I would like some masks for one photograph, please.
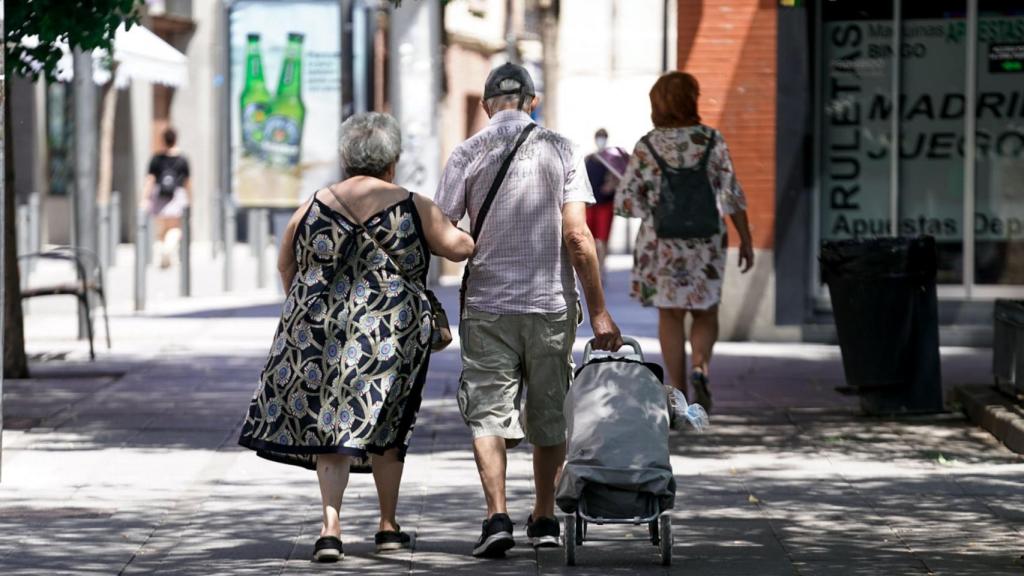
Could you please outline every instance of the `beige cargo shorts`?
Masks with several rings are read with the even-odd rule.
[[[474,438],[496,436],[504,438],[508,447],[516,446],[525,436],[531,444],[542,447],[560,444],[566,440],[566,422],[562,407],[573,376],[572,348],[575,340],[577,322],[575,306],[562,313],[541,314],[499,315],[468,308],[463,315],[459,328],[463,369],[457,398],[462,416],[472,432]],[[525,407],[520,408],[525,393]]]

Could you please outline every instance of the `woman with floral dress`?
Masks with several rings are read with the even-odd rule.
[[[250,407],[238,442],[264,458],[317,470],[323,508],[323,524],[314,548],[314,561],[335,561],[343,556],[339,510],[350,472],[373,472],[378,494],[381,521],[375,539],[378,552],[407,548],[411,538],[397,524],[396,509],[404,458],[419,407],[428,366],[431,331],[430,305],[423,291],[431,252],[457,261],[467,259],[475,247],[470,236],[454,227],[432,201],[391,184],[402,143],[397,122],[390,115],[370,113],[353,116],[341,126],[340,155],[349,178],[319,191],[296,211],[284,232],[278,267],[287,296],[269,357]]]
[[[659,335],[663,356],[671,384],[710,412],[709,367],[713,346],[718,336],[718,309],[724,276],[728,242],[724,216],[730,216],[740,236],[739,263],[744,274],[753,266],[754,260],[744,194],[736,178],[726,144],[720,133],[701,123],[697,110],[698,82],[691,74],[671,72],[660,77],[650,92],[654,128],[636,145],[616,195],[616,214],[643,219],[636,240],[631,294],[644,306],[659,308]],[[721,220],[718,233],[706,238],[659,238],[654,223],[661,193],[662,173],[658,159],[673,168],[692,168],[704,164]],[[685,320],[687,314],[692,316],[690,342],[693,356],[690,380],[695,390],[695,398],[689,396],[686,383]]]

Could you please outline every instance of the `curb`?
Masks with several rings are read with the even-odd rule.
[[[1014,402],[1011,398],[1003,394],[991,385],[963,385],[954,388],[954,399],[961,404],[963,411],[970,421],[984,428],[1011,450],[1019,454],[1024,454],[1024,406]]]

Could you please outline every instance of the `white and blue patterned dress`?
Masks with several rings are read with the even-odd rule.
[[[241,432],[239,443],[268,459],[315,469],[317,454],[334,453],[353,455],[352,472],[370,472],[369,454],[398,448],[404,458],[419,407],[428,366],[431,333],[430,306],[422,290],[430,260],[416,206],[411,196],[373,215],[364,226],[393,257],[389,258],[349,220],[315,197],[296,231],[294,242],[297,272],[286,299],[273,345]],[[419,284],[413,287],[400,273],[392,258]]]

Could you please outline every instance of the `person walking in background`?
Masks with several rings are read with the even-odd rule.
[[[177,251],[182,235],[181,226],[185,208],[191,204],[191,184],[189,163],[177,146],[177,133],[173,128],[167,127],[161,136],[166,148],[151,158],[143,190],[143,208],[154,218],[161,268],[169,267],[173,256]]]
[[[554,487],[565,456],[566,422],[562,408],[572,377],[572,352],[578,319],[575,269],[582,284],[598,349],[617,349],[622,343],[620,332],[606,309],[593,237],[586,225],[586,205],[594,201],[581,156],[565,137],[535,125],[529,114],[538,103],[531,77],[523,67],[506,63],[492,71],[485,82],[483,106],[490,119],[488,126],[455,149],[443,172],[435,199],[446,216],[455,223],[468,212],[477,249],[467,268],[460,332],[463,369],[457,398],[463,418],[472,431],[475,457],[487,504],[487,515],[472,554],[479,557],[500,557],[515,544],[512,524],[506,505],[506,451],[526,437],[533,446],[535,498],[526,533],[534,547],[559,546],[559,524],[554,515]],[[526,397],[521,423],[520,398],[525,389]]]
[[[378,494],[381,518],[375,540],[378,553],[408,547],[411,539],[397,523],[396,512],[403,462],[419,409],[428,366],[431,338],[431,308],[424,289],[431,252],[459,262],[474,252],[472,238],[452,225],[432,201],[392,184],[402,141],[397,120],[386,114],[368,113],[350,117],[341,127],[340,153],[348,178],[318,191],[294,213],[283,234],[278,267],[287,296],[272,348],[244,423],[239,443],[272,460],[317,470],[324,515],[319,539],[315,542],[314,561],[334,561],[342,557],[340,509],[350,472],[373,472]]]
[[[603,279],[611,229],[614,216],[614,204],[616,189],[622,177],[629,159],[628,153],[620,147],[607,147],[608,132],[602,127],[595,134],[596,151],[586,157],[585,164],[596,202],[587,207],[587,224],[595,239],[598,258]]]
[[[728,241],[724,215],[730,216],[740,236],[739,265],[744,274],[755,264],[745,198],[736,177],[726,143],[718,130],[702,125],[698,110],[699,83],[691,74],[673,71],[660,77],[650,91],[653,127],[636,145],[616,195],[616,212],[621,216],[642,218],[635,248],[631,295],[645,305],[659,308],[659,339],[671,384],[710,412],[712,405],[709,383],[712,350],[718,335],[718,310],[724,278]],[[689,381],[694,387],[695,397],[689,396],[686,378],[685,320],[688,313],[693,319],[691,328],[692,370]]]

